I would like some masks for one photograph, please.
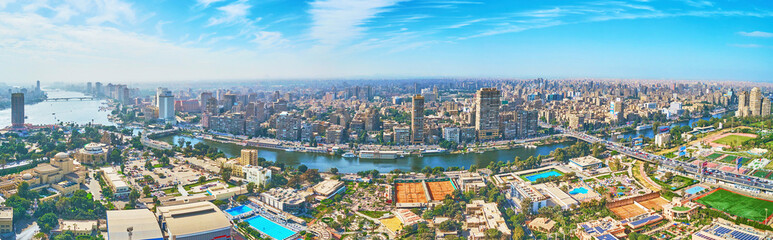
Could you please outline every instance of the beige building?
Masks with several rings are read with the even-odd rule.
[[[56,154],[54,158],[51,158],[49,163],[45,163],[39,164],[34,168],[23,171],[21,173],[0,177],[0,193],[9,196],[15,193],[18,184],[22,182],[27,182],[33,190],[42,188],[65,181],[69,181],[79,184],[85,182],[85,171],[81,170],[80,165],[75,165],[72,158],[67,153],[61,152]]]
[[[424,142],[424,97],[420,95],[415,95],[412,100],[411,121],[411,144],[423,144]]]
[[[241,151],[240,164],[243,166],[251,165],[256,166],[258,165],[258,159],[259,151],[256,149],[242,149]]]
[[[52,232],[59,233],[63,233],[67,231],[71,231],[75,236],[90,235],[95,232],[99,232],[99,222],[96,220],[64,220],[60,219],[59,222],[58,228]]]
[[[163,235],[161,231],[155,215],[149,209],[134,209],[132,210],[121,210],[107,211],[107,239],[112,240],[148,239],[163,239]]]
[[[485,141],[497,139],[500,137],[500,123],[499,110],[501,103],[501,92],[495,88],[483,88],[477,91],[475,99],[475,105],[476,109],[475,116],[475,128],[477,132],[478,141]]]
[[[82,164],[100,164],[106,162],[108,153],[112,150],[106,144],[98,143],[89,143],[82,148],[77,150],[74,154],[75,159]]]
[[[0,235],[8,233],[13,232],[13,208],[9,207],[0,207]]]
[[[158,207],[156,213],[160,222],[162,227],[162,231],[166,232],[167,239],[172,240],[177,240],[220,239],[231,239],[232,226],[229,219],[226,216],[219,208],[210,202],[199,202],[195,203],[172,206]]]
[[[469,238],[470,240],[485,239],[485,231],[489,229],[496,229],[500,231],[504,239],[509,239],[512,233],[506,225],[505,221],[497,207],[497,203],[487,203],[483,200],[473,200],[472,203],[466,205],[466,224],[470,234]]]

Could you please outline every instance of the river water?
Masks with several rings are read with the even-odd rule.
[[[614,140],[619,137],[624,139],[630,138],[643,137],[654,138],[655,134],[654,129],[646,129],[639,131],[633,131],[620,134],[616,136],[611,136],[606,139],[610,140]],[[673,127],[680,126],[688,126],[695,127],[694,124],[700,120],[709,120],[713,117],[714,118],[721,118],[725,115],[733,113],[729,111],[723,114],[716,114],[709,117],[705,117],[692,119],[685,121],[676,122],[669,126]]]
[[[100,106],[105,106],[106,100],[71,100],[69,101],[46,101],[29,105],[25,105],[25,114],[27,118],[24,123],[37,125],[54,124],[61,122],[70,123],[86,124],[90,123],[108,125],[114,125],[108,119],[108,111],[100,111]],[[49,98],[72,97],[84,97],[84,94],[77,92],[58,90],[43,90],[47,92]],[[0,110],[0,126],[11,126],[11,108]]]
[[[557,148],[569,146],[575,142],[565,142],[561,143],[542,146],[535,148],[518,148],[506,150],[490,151],[482,153],[433,155],[421,157],[408,157],[391,160],[359,159],[348,159],[338,156],[323,154],[299,152],[289,152],[271,149],[259,149],[259,156],[271,161],[275,161],[294,166],[302,164],[314,169],[327,170],[333,167],[338,168],[340,172],[354,173],[360,171],[375,169],[381,172],[388,172],[395,169],[414,171],[420,170],[426,166],[435,167],[464,167],[468,169],[473,164],[483,168],[493,161],[513,161],[516,156],[524,160],[530,156],[547,155]],[[191,142],[191,144],[202,142],[219,149],[228,157],[240,156],[240,150],[245,147],[234,144],[223,143],[186,136],[175,135],[163,137],[158,139],[169,143],[178,145],[180,139]]]

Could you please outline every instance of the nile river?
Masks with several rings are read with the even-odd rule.
[[[100,111],[100,106],[105,106],[106,100],[87,100],[83,101],[77,100],[72,100],[68,101],[46,101],[29,105],[25,105],[25,114],[26,118],[25,123],[37,125],[54,124],[61,122],[68,123],[86,124],[91,123],[107,125],[113,125],[108,119],[108,111]],[[47,92],[49,98],[72,97],[85,97],[83,93],[59,90],[43,90]],[[0,110],[0,126],[6,127],[11,125],[11,108]]]

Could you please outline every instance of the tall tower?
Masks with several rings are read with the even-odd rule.
[[[761,105],[762,100],[762,96],[760,88],[756,87],[754,87],[751,91],[749,97],[749,107],[751,114],[751,116],[759,116],[761,113],[762,106]]]
[[[481,141],[493,140],[499,138],[499,110],[501,103],[500,99],[501,95],[501,92],[495,88],[481,88],[477,93],[475,99],[476,108],[475,123],[475,128],[478,133],[478,140]]]
[[[258,164],[258,155],[259,151],[256,149],[242,149],[241,152],[240,165],[245,166],[250,165],[257,166]]]
[[[420,95],[415,95],[412,100],[411,123],[411,144],[424,144],[423,123],[424,116],[423,118],[424,110],[424,97]]]
[[[746,115],[745,113],[747,112],[748,104],[748,93],[745,91],[743,91],[739,93],[738,98],[738,106],[736,116],[738,116],[742,117]]]
[[[175,120],[174,97],[171,91],[167,90],[169,89],[159,87],[157,90],[156,101],[157,106],[159,113],[159,119],[164,121],[168,123],[174,124],[176,119]]]
[[[761,107],[762,107],[761,111],[761,115],[764,116],[771,115],[771,102],[770,98],[766,97],[763,97],[762,103]]]
[[[24,93],[12,93],[11,97],[12,115],[11,120],[12,118],[12,128],[20,128],[24,127],[25,114],[24,107]]]

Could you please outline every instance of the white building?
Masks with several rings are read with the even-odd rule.
[[[460,129],[457,127],[444,127],[443,130],[442,135],[445,140],[458,143],[460,142]]]
[[[654,143],[655,145],[661,147],[665,146],[670,143],[671,139],[671,137],[670,133],[660,133],[662,134],[658,134],[655,136]]]
[[[164,121],[168,123],[174,124],[176,120],[175,118],[174,99],[172,92],[165,88],[157,88],[156,103],[159,113],[158,115],[159,119]]]
[[[271,170],[269,169],[258,166],[246,166],[241,168],[243,172],[247,181],[254,183],[259,186],[261,185],[265,186],[271,178],[272,174]]]

